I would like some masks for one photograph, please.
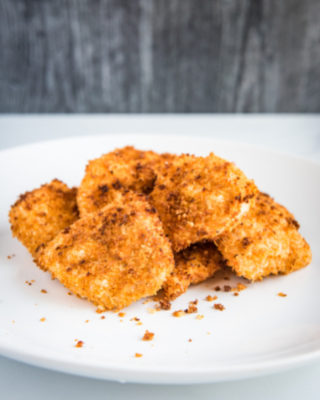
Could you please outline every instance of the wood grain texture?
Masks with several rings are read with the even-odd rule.
[[[43,113],[93,113],[188,112],[320,112],[320,0],[85,0],[0,0],[0,112]]]

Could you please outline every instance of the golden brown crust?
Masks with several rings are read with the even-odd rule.
[[[177,252],[195,243],[206,239],[213,240],[224,231],[237,225],[248,210],[257,191],[256,186],[236,167],[231,163],[224,160],[211,153],[207,158],[184,155],[175,158],[173,162],[167,164],[158,176],[155,187],[151,195],[151,201],[157,210],[163,223],[166,234],[172,242],[173,250]]]
[[[310,247],[298,232],[299,225],[295,220],[292,214],[282,206],[278,204],[266,194],[261,193],[257,196],[255,204],[239,225],[230,232],[222,234],[216,241],[218,248],[228,263],[239,276],[243,276],[253,281],[260,280],[267,275],[281,273],[286,274],[304,267],[310,263],[312,257]]]
[[[214,244],[209,242],[207,243],[198,243],[178,253],[174,253],[175,261],[175,267],[164,283],[163,285],[164,293],[164,297],[169,300],[174,300],[182,294],[186,292],[190,284],[197,284],[213,276],[215,272],[221,268],[224,264],[224,260]]]
[[[177,156],[173,154],[169,153],[165,153],[159,154],[150,152],[154,154],[149,155],[147,162],[147,164],[154,172],[156,176],[159,174],[162,169],[163,168],[170,163],[174,162],[173,161]]]
[[[138,193],[149,194],[152,190],[155,182],[158,169],[167,161],[173,158],[173,155],[166,154],[160,155],[151,151],[144,151],[136,150],[134,147],[128,146],[122,149],[118,149],[99,158],[91,161],[87,164],[85,175],[79,188],[77,199],[81,217],[98,210],[104,206],[110,203],[118,200],[120,195],[126,191],[130,190]]]
[[[143,297],[154,295],[161,287],[165,279],[171,272],[174,266],[174,261],[170,243],[163,233],[162,225],[155,211],[149,204],[144,197],[133,194],[127,194],[123,205],[115,204],[109,204],[99,211],[88,215],[77,221],[69,228],[63,231],[52,241],[38,251],[35,261],[40,268],[50,271],[53,278],[59,279],[61,283],[80,297],[87,298],[102,310],[115,308],[120,309]]]
[[[46,184],[31,192],[27,192],[21,196],[11,208],[9,216],[13,236],[18,238],[31,254],[34,254],[39,245],[47,243],[51,240],[61,231],[78,219],[78,213],[76,201],[77,188],[70,189],[61,181],[55,179],[50,184]]]

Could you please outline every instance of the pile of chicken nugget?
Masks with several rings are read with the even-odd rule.
[[[260,192],[253,181],[249,179],[233,164],[211,153],[206,158],[189,155],[158,154],[152,151],[140,151],[130,146],[109,153],[89,162],[79,188],[70,188],[57,179],[21,196],[11,208],[9,215],[13,236],[18,238],[29,251],[38,267],[51,273],[53,279],[57,279],[73,293],[94,303],[100,312],[113,309],[119,310],[142,298],[153,296],[161,290],[163,308],[170,308],[168,304],[186,291],[190,285],[200,283],[211,277],[220,269],[232,269],[235,274],[251,281],[257,281],[272,274],[287,274],[307,266],[312,258],[310,247],[298,232],[299,225],[292,214],[266,194]]]

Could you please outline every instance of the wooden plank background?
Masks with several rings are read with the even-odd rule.
[[[0,112],[43,113],[97,113],[204,112],[320,112],[320,0],[31,0],[0,0]]]

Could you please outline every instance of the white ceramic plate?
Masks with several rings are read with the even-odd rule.
[[[5,356],[38,366],[85,376],[127,382],[154,383],[196,383],[245,378],[292,368],[320,358],[320,267],[319,250],[320,228],[320,165],[273,151],[240,144],[203,139],[168,136],[140,136],[131,134],[79,138],[48,142],[17,148],[0,153],[0,236],[0,353]],[[173,303],[172,310],[149,313],[147,309],[156,306],[153,302],[146,304],[141,301],[128,307],[123,318],[112,312],[105,313],[105,319],[95,312],[96,307],[86,301],[68,295],[68,291],[57,280],[51,281],[50,274],[44,273],[33,264],[31,256],[16,239],[12,239],[7,218],[9,208],[21,194],[57,177],[70,185],[79,185],[87,161],[124,145],[134,145],[139,148],[167,152],[206,155],[211,151],[236,163],[249,177],[254,178],[259,188],[287,207],[301,224],[301,232],[313,249],[313,262],[309,267],[288,276],[273,277],[251,285],[236,298],[232,292],[216,292],[212,289],[218,285],[235,286],[241,279],[231,276],[231,281],[224,280],[222,275],[190,289]],[[172,311],[187,308],[188,301],[199,299],[199,314],[205,317],[198,321],[193,314],[178,318],[172,317]],[[224,312],[213,310],[213,303],[203,300],[208,295],[218,295],[218,301],[226,307]],[[141,340],[146,329],[156,334],[152,343]],[[144,325],[140,326],[129,320],[137,316]],[[83,348],[75,348],[76,339],[85,343]],[[285,293],[288,297],[278,297],[279,292]],[[135,358],[135,353],[142,353],[143,357]],[[48,294],[40,293],[43,288]],[[33,280],[32,285],[25,284]]]

